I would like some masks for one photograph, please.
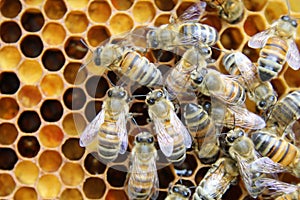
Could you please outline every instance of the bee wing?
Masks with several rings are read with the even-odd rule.
[[[206,2],[199,2],[195,3],[189,7],[180,15],[176,21],[181,22],[186,22],[199,20],[199,18],[203,16],[206,6]]]
[[[118,136],[121,142],[120,146],[120,150],[119,152],[120,154],[124,154],[126,152],[128,144],[128,138],[126,124],[126,114],[124,109],[123,112],[121,112],[118,119],[116,123],[116,126],[118,130]]]
[[[300,56],[299,51],[296,44],[294,40],[291,40],[289,44],[288,52],[287,53],[286,58],[287,62],[292,69],[294,70],[298,70],[300,67]]]
[[[278,163],[274,162],[274,161],[267,157],[261,157],[252,162],[250,166],[252,171],[253,171],[270,174],[274,173],[278,173],[285,172],[288,170],[286,168]]]
[[[257,68],[256,67],[247,56],[240,52],[235,52],[235,62],[247,86],[251,86],[252,82],[253,84],[253,79],[255,78],[255,74],[253,69]]]
[[[105,114],[105,110],[103,107],[102,109],[96,116],[92,121],[92,122],[87,125],[80,137],[80,139],[79,143],[81,147],[85,147],[89,145],[95,138],[98,132],[101,125],[102,123],[103,125]]]
[[[266,30],[265,30],[256,34],[250,38],[250,40],[248,42],[248,46],[252,48],[262,48],[266,43],[266,42],[271,35],[272,30],[271,28]]]
[[[154,178],[153,182],[154,184],[152,190],[153,194],[152,192],[151,199],[156,200],[159,194],[159,181],[157,171],[155,160],[152,160],[155,162],[151,162],[154,170]]]
[[[299,189],[299,186],[287,183],[277,180],[269,178],[261,178],[257,180],[256,179],[255,183],[257,187],[264,188],[265,188],[271,191],[267,193],[272,195],[272,197],[277,196],[279,196],[285,194],[289,194],[294,192]]]

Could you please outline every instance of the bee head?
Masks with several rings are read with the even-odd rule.
[[[193,82],[195,85],[199,85],[203,82],[204,78],[207,73],[207,69],[205,68],[201,68],[199,71],[197,70],[192,71],[191,76],[191,78]]]
[[[139,133],[137,136],[136,134],[135,141],[137,143],[143,143],[150,144],[154,143],[154,139],[153,135],[152,135],[148,132],[143,132]]]
[[[154,105],[156,101],[159,101],[160,99],[165,98],[165,91],[161,89],[157,89],[149,93],[146,97],[146,103],[149,105]]]
[[[111,88],[107,91],[107,94],[109,98],[115,97],[114,98],[122,99],[127,98],[127,91],[122,87],[116,86]]]
[[[234,129],[236,130],[232,130],[228,132],[226,137],[225,140],[227,144],[231,144],[237,139],[243,136],[244,136],[244,131],[241,129]]]
[[[258,109],[261,110],[265,110],[269,108],[269,107],[274,105],[276,103],[277,99],[276,95],[271,95],[266,98],[268,99],[264,99],[258,102],[257,105]]]
[[[191,191],[187,188],[184,186],[178,185],[174,185],[171,189],[171,193],[173,193],[180,194],[182,197],[189,198],[191,194]]]
[[[287,37],[291,37],[295,32],[298,25],[297,21],[294,19],[293,19],[288,15],[283,15],[278,22],[277,29],[278,32],[280,36]]]

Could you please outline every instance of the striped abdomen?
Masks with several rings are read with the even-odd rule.
[[[222,93],[223,98],[227,103],[237,105],[242,105],[245,101],[246,97],[244,88],[243,88],[238,82],[227,79],[225,79],[224,82],[224,91],[222,91],[223,95]]]
[[[239,75],[241,74],[239,69],[237,65],[236,64],[235,59],[235,55],[234,53],[231,53],[227,54],[223,57],[222,62],[227,72],[232,75]]]
[[[260,56],[258,60],[258,74],[261,81],[268,81],[276,77],[281,70],[285,62],[286,58],[286,54],[288,49],[288,45],[285,40],[282,39],[278,37],[270,37],[267,41],[265,45],[261,50],[260,52]]]
[[[121,69],[121,73],[127,77],[131,80],[135,81],[142,85],[151,87],[154,86],[161,85],[162,83],[162,75],[160,71],[156,67],[153,63],[150,63],[148,59],[146,57],[142,57],[137,53],[133,51],[125,54],[120,64]]]

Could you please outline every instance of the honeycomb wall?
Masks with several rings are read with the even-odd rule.
[[[79,40],[82,39],[93,49],[109,37],[144,25],[157,26],[168,23],[171,12],[180,15],[194,0],[118,0],[104,1],[72,0],[1,0],[0,5],[0,151],[0,199],[36,199],[128,199],[124,189],[126,176],[125,172],[117,171],[115,166],[126,171],[128,167],[128,160],[126,156],[120,156],[116,163],[106,166],[99,162],[87,151],[78,145],[79,135],[100,109],[107,89],[118,79],[113,72],[104,73],[95,68],[78,72],[80,66],[88,61],[89,51]],[[202,22],[213,26],[219,31],[220,39],[215,46],[221,49],[241,51],[256,62],[259,52],[248,47],[247,42],[252,35],[269,27],[272,22],[288,12],[285,0],[243,0],[246,8],[243,19],[238,24],[229,24],[218,17],[216,10],[208,7]],[[182,168],[178,169],[159,160],[160,200],[165,198],[170,181],[174,183],[180,180],[188,186],[196,186],[210,166],[202,164],[191,150]],[[300,71],[294,71],[286,66],[272,83],[279,97],[300,87]],[[143,130],[149,127],[147,120],[147,112],[142,99],[137,98],[132,103],[130,111],[144,114],[134,117]],[[223,199],[249,199],[242,183],[228,189]],[[156,60],[157,52],[153,51],[149,56],[153,62],[159,63],[161,68],[173,66],[175,58],[167,53]],[[292,16],[300,18],[300,5],[298,0],[290,0]],[[219,65],[223,53],[215,49],[213,56],[220,71],[225,72]],[[138,131],[130,121],[130,149],[133,137]],[[134,90],[134,94],[145,94],[150,91],[144,87]],[[298,28],[296,43],[300,46],[300,28]]]

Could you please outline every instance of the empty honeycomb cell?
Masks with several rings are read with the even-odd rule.
[[[9,18],[13,18],[17,16],[20,12],[22,8],[22,5],[20,1],[18,0],[3,0],[0,5],[1,10],[1,14],[5,17]]]
[[[94,199],[98,199],[102,197],[103,197],[104,193],[105,193],[106,187],[105,183],[102,179],[94,177],[91,177],[86,179],[83,185],[83,192],[84,192],[86,197],[89,198]]]
[[[63,96],[64,103],[66,106],[68,108],[72,110],[77,110],[82,108],[86,101],[86,97],[84,91],[80,88],[70,88],[66,90]]]
[[[59,101],[55,99],[45,100],[41,106],[40,110],[42,117],[45,121],[52,122],[54,122],[59,121],[63,114],[63,108],[60,102],[61,101]]]
[[[257,33],[265,30],[266,28],[264,21],[264,19],[259,15],[249,15],[246,20],[244,24],[244,31],[245,31],[247,35],[252,36]]]
[[[15,69],[19,63],[21,59],[21,55],[18,49],[14,46],[3,46],[0,50],[0,68],[4,70]]]
[[[203,178],[206,174],[209,169],[209,167],[203,167],[201,168],[197,171],[197,172],[195,176],[195,181],[197,185],[198,185]]]
[[[32,158],[36,156],[38,153],[40,149],[40,145],[39,142],[35,136],[22,136],[18,142],[17,147],[19,152],[21,156],[28,158]]]
[[[53,74],[48,74],[44,76],[41,82],[41,89],[46,96],[59,96],[61,95],[64,88],[64,84],[62,79],[59,75]]]
[[[88,2],[88,0],[76,1],[78,0],[66,0],[67,5],[71,6],[73,8],[85,8],[87,6]]]
[[[113,0],[111,1],[114,7],[118,10],[128,10],[132,5],[134,0]]]
[[[13,143],[16,139],[18,135],[18,131],[15,126],[14,124],[10,123],[1,123],[0,126],[0,144],[5,145],[9,145]]]
[[[133,16],[135,21],[141,23],[150,23],[153,19],[156,13],[155,9],[153,5],[153,3],[149,2],[138,2],[134,5],[133,10]]]
[[[83,197],[81,193],[78,189],[66,189],[61,193],[60,198],[60,200],[71,200],[69,199],[76,200],[83,200]]]
[[[38,87],[36,86],[26,85],[22,87],[18,93],[18,102],[23,106],[29,108],[31,108],[35,106],[41,101],[42,97],[41,93],[40,92]]]
[[[61,45],[63,42],[66,36],[66,32],[64,28],[61,24],[52,22],[48,23],[47,23],[43,29],[42,32],[41,37],[42,35],[43,41],[50,45]]]
[[[4,197],[10,195],[14,190],[16,186],[16,184],[12,176],[6,173],[1,173],[0,176],[0,186],[1,184],[0,191],[0,197]]]
[[[22,33],[21,34],[21,30],[19,26],[16,22],[12,21],[5,21],[7,22],[3,22],[0,26],[0,34],[2,41],[6,42],[7,43],[14,43],[18,41]]]
[[[15,199],[13,200],[37,200],[37,195],[38,197],[36,190],[34,188],[28,187],[20,187],[15,193],[13,198]]]
[[[62,123],[64,132],[69,135],[72,136],[77,136],[82,133],[86,125],[86,123],[82,115],[78,113],[68,113],[64,118]]]
[[[40,30],[43,26],[45,21],[43,15],[40,11],[41,10],[35,9],[27,9],[23,14],[21,18],[21,23],[24,29],[30,32],[35,32]]]
[[[231,50],[232,49],[238,49],[243,40],[243,36],[239,29],[237,28],[229,28],[225,30],[220,37],[220,40],[224,48]]]
[[[109,80],[109,82],[110,82],[115,85],[117,85],[118,80],[119,82],[119,78],[113,71],[109,71],[107,72],[107,76]]]
[[[170,164],[169,166],[164,167],[160,169],[158,167],[158,169],[157,173],[158,171],[159,182],[160,188],[168,188],[170,181],[171,183],[174,179],[175,178],[173,172],[172,174],[172,169],[170,168]]]
[[[152,50],[153,55],[155,58],[156,60],[157,58],[157,62],[167,62],[171,61],[174,57],[174,54],[172,52],[168,51],[156,50]]]
[[[119,14],[115,14],[110,20],[110,26],[111,32],[115,35],[123,33],[130,31],[133,27],[134,26],[134,22],[130,16],[126,14],[122,13],[117,13]]]
[[[85,115],[88,121],[91,122],[100,111],[102,107],[103,103],[102,101],[92,101],[88,102],[88,103],[85,108]]]
[[[85,13],[77,11],[72,11],[70,12],[69,12],[65,20],[65,24],[68,30],[72,33],[81,33],[85,31],[86,30],[89,23],[89,22]]]
[[[10,148],[0,148],[0,169],[3,170],[10,170],[14,169],[14,167],[16,163],[18,160],[18,158],[14,150]]]
[[[111,167],[110,167],[107,172],[106,174],[107,180],[110,185],[114,187],[123,187],[126,179],[127,171],[128,171],[126,167],[122,165],[115,165]]]
[[[244,0],[243,2],[246,8],[251,11],[258,11],[262,10],[265,6],[267,4],[268,0]]]
[[[131,96],[135,99],[140,100],[145,100],[145,96],[143,95],[147,95],[151,90],[147,87],[145,86],[141,86],[143,87],[140,87],[131,92],[133,94],[129,95]]]
[[[42,0],[24,0],[25,4],[33,6],[38,6],[44,1]]]
[[[244,44],[246,45],[243,48],[242,53],[243,53],[253,62],[257,62],[257,61],[259,57],[259,55],[260,49],[254,49],[249,47],[248,44]]]
[[[19,109],[19,106],[15,99],[8,97],[2,97],[4,98],[0,98],[0,118],[9,120],[10,119],[14,118],[18,113]]]
[[[271,81],[272,85],[278,96],[278,98],[287,92],[288,88],[288,86],[287,86],[285,81],[281,79],[272,79]]]
[[[101,43],[102,42],[108,39],[111,35],[108,29],[104,26],[92,26],[88,31],[88,36],[87,34],[89,44],[94,47],[96,47],[100,45]]]
[[[38,81],[39,81],[42,75],[43,71],[41,66],[40,63],[34,60],[25,60],[20,66],[18,70],[18,76],[20,79],[24,84],[34,84]]]
[[[44,67],[50,71],[56,71],[60,70],[63,66],[65,62],[65,58],[62,52],[58,49],[47,49],[43,55],[42,58],[42,62]]]
[[[177,0],[155,0],[155,2],[154,0],[155,4],[160,10],[165,11],[171,11],[175,6],[177,4]]]
[[[64,137],[64,134],[60,127],[54,124],[50,124],[48,125],[44,125],[39,132],[39,140],[43,146],[51,148],[54,148],[60,145]]]
[[[288,67],[284,74],[284,78],[288,86],[292,88],[299,88],[300,86],[300,79],[299,81],[300,70],[294,70],[290,67]]]
[[[13,94],[19,89],[20,83],[20,82],[17,76],[14,72],[2,72],[0,75],[0,92],[3,94]]]
[[[84,177],[84,172],[80,164],[75,163],[71,163],[67,162],[62,167],[60,171],[60,176],[62,180],[62,181],[65,185],[72,186],[76,186],[80,184],[83,181]]]
[[[38,130],[41,124],[41,121],[39,115],[34,111],[25,111],[23,112],[22,112],[18,119],[18,125],[21,131],[25,132],[26,133],[32,133]]]
[[[22,40],[20,45],[21,49],[22,52],[24,56],[31,58],[33,58],[37,57],[42,53],[43,49],[43,43],[39,36],[35,35],[26,35]]]
[[[157,17],[154,22],[154,26],[158,27],[165,24],[169,24],[170,14],[162,14],[158,16]]]
[[[47,0],[44,6],[44,9],[47,16],[48,17],[51,19],[58,20],[56,19],[61,19],[67,11],[67,8],[65,2],[62,0]]]
[[[234,185],[234,184],[230,186],[227,191],[223,194],[222,199],[222,200],[226,200],[239,199],[240,196],[242,196],[242,192],[241,189],[238,184]]]
[[[288,12],[285,1],[280,2],[278,1],[269,1],[266,8],[264,12],[265,18],[268,22],[270,24],[274,22],[274,21],[278,19],[283,15],[288,13]],[[280,8],[282,9],[277,9]]]
[[[82,38],[76,37],[70,37],[65,43],[65,51],[68,56],[69,57],[75,59],[82,59],[86,54],[88,50],[85,46],[80,40]]]
[[[62,158],[58,151],[52,150],[44,150],[39,157],[38,162],[41,169],[45,172],[54,172],[58,170],[62,163]]]
[[[107,80],[105,78],[98,76],[91,76],[86,83],[85,87],[87,92],[88,93],[90,97],[95,98],[100,98],[104,97],[106,93],[109,88],[109,86]]]
[[[69,63],[68,63],[64,69],[63,76],[64,74],[64,78],[68,83],[73,84],[79,84],[83,83],[87,76],[87,72],[86,69],[81,69],[79,72],[80,66],[81,68],[81,63],[77,63],[71,62]]]
[[[21,182],[20,183],[28,185],[34,185],[37,179],[38,179],[39,173],[39,169],[36,165],[36,164],[30,161],[26,160],[19,162],[16,166],[14,171],[17,179]]]
[[[54,175],[50,174],[46,174],[39,178],[37,186],[38,193],[40,194],[42,198],[46,198],[48,199],[53,198],[51,199],[57,198],[61,189],[61,184],[58,178]]]
[[[87,170],[90,174],[95,175],[99,174],[103,174],[106,168],[106,165],[105,165],[101,162],[96,159],[92,154],[89,154],[85,157],[84,162],[84,166],[85,170]]]
[[[140,126],[148,124],[149,115],[148,114],[148,109],[145,103],[141,102],[135,102],[137,103],[133,103],[131,107],[129,112],[132,113],[133,117],[138,125],[140,125]]]
[[[128,198],[124,190],[120,190],[110,189],[107,194],[105,198],[105,200],[128,200]]]
[[[101,23],[102,23],[106,22],[109,18],[111,14],[111,10],[110,6],[107,2],[103,1],[94,1],[92,2],[91,2],[88,8],[88,14],[91,19],[96,22]],[[98,11],[101,10],[101,12]]]
[[[186,177],[191,176],[196,169],[197,167],[197,163],[196,159],[193,155],[189,154],[186,154],[186,158],[182,164],[178,166],[174,166],[175,172],[178,176],[183,177],[181,176]]]
[[[69,139],[65,141],[65,142],[62,146],[62,152],[66,158],[70,159],[71,160],[79,160],[83,155],[85,151],[85,149],[84,148],[79,146],[79,139],[77,138],[69,138]]]

